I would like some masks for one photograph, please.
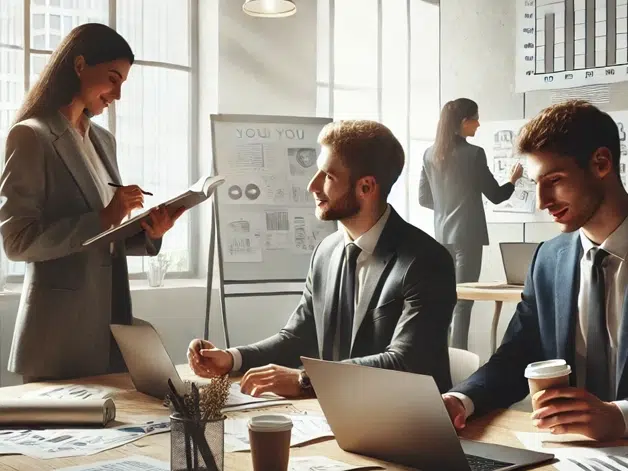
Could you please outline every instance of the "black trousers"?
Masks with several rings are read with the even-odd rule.
[[[445,245],[454,260],[457,283],[472,282],[478,282],[481,269],[483,246],[474,246]],[[453,318],[451,328],[450,344],[452,347],[466,350],[468,347],[468,337],[473,301],[465,300],[459,300],[454,309]]]

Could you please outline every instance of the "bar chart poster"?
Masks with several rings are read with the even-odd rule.
[[[537,90],[566,88],[589,85],[628,81],[628,0],[517,0],[517,46],[516,87],[518,92]]]

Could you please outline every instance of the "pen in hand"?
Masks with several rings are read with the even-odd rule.
[[[110,182],[109,182],[108,185],[114,187],[119,188],[125,186],[123,185],[118,184]],[[142,190],[139,190],[145,195],[153,196],[153,193]]]

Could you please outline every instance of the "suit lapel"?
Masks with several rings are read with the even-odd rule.
[[[83,154],[80,149],[69,127],[69,123],[62,117],[58,115],[54,115],[48,119],[50,129],[57,138],[53,141],[53,145],[70,172],[89,205],[94,209],[103,209],[103,204],[94,181],[85,163]]]
[[[337,309],[337,301],[338,297],[339,281],[341,274],[342,263],[344,248],[344,239],[342,236],[332,252],[328,266],[327,281],[325,288],[325,297],[323,313],[323,330],[322,335],[318,335],[319,351],[322,359],[323,353],[323,346],[324,339],[333,339],[335,335],[335,325],[332,325],[332,310]]]
[[[121,178],[116,166],[112,158],[114,150],[104,144],[103,140],[101,137],[101,132],[92,124],[90,127],[89,135],[93,145],[109,174],[113,183],[122,184]]]
[[[556,341],[559,358],[563,358],[571,365],[575,365],[575,329],[578,312],[577,302],[580,282],[580,271],[579,267],[582,250],[578,232],[575,232],[570,243],[557,253],[557,268],[554,281],[556,289],[555,298],[556,332]],[[574,385],[577,371],[572,376],[572,382]]]
[[[356,310],[352,330],[352,348],[361,325],[371,304],[373,296],[389,264],[396,254],[395,249],[395,238],[399,236],[398,223],[401,218],[391,207],[391,213],[373,253],[367,279],[359,294],[359,301]]]

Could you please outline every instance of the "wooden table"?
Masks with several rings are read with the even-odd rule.
[[[51,470],[75,465],[122,458],[133,455],[144,455],[169,462],[170,442],[170,433],[150,436],[120,447],[91,456],[46,460],[39,460],[20,455],[0,456],[0,470]],[[162,406],[162,402],[135,391],[128,375],[120,374],[83,379],[79,383],[114,387],[120,390],[113,396],[117,407],[117,421],[133,421],[135,416],[150,415],[168,415],[167,409]],[[469,423],[463,434],[465,438],[518,447],[522,447],[512,431],[535,431],[527,413],[509,410],[499,412]],[[353,464],[377,464],[388,470],[403,470],[407,468],[345,452],[338,447],[334,439],[321,441],[305,446],[291,449],[291,456],[310,456],[321,455]],[[252,469],[250,453],[225,453],[225,471],[248,471]],[[27,391],[41,387],[42,384],[32,383],[28,385],[0,388],[0,397],[16,397]],[[297,409],[320,413],[320,408],[316,400],[294,401],[293,406],[278,406],[272,409],[281,414],[282,408],[296,407]],[[179,367],[182,377],[190,379],[191,375],[186,367]],[[255,415],[259,410],[231,413],[241,415]],[[555,469],[551,464],[535,469],[548,470]]]
[[[480,286],[488,284],[483,282],[481,283],[461,283],[457,284],[457,295],[459,300],[488,301],[494,301],[495,304],[491,328],[490,349],[491,356],[496,351],[497,345],[497,330],[501,313],[503,302],[512,302],[516,303],[520,301],[523,290],[523,287],[519,288],[485,288]],[[495,281],[494,286],[500,283]]]

